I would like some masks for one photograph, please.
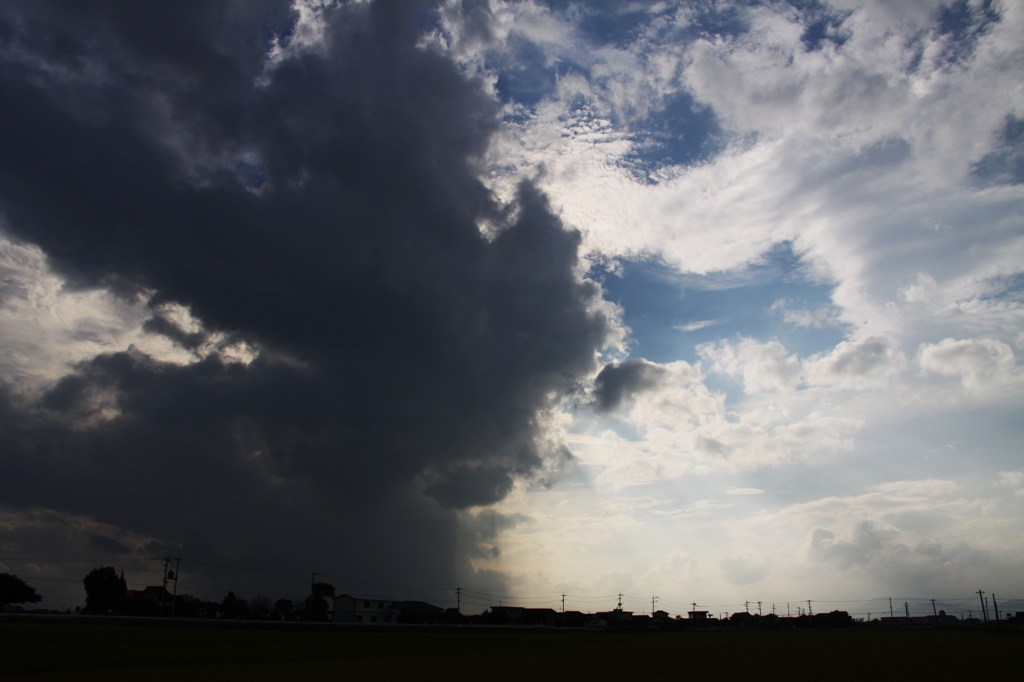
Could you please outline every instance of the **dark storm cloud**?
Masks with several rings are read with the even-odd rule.
[[[594,406],[600,412],[609,412],[619,407],[623,401],[638,393],[655,386],[664,373],[663,369],[655,364],[643,359],[607,364],[600,372],[595,380],[594,397]]]
[[[0,8],[0,101],[0,211],[12,236],[41,246],[58,272],[77,288],[107,287],[127,296],[154,291],[149,329],[193,349],[215,330],[261,351],[249,366],[214,355],[187,367],[164,363],[131,349],[86,360],[35,404],[1,394],[0,496],[16,508],[41,506],[94,517],[205,556],[247,560],[289,557],[383,580],[448,583],[460,569],[453,509],[498,502],[517,478],[542,474],[546,454],[536,446],[536,414],[576,388],[607,336],[609,322],[592,308],[601,291],[575,276],[579,236],[563,227],[538,191],[524,183],[513,208],[499,205],[477,179],[474,164],[497,126],[493,104],[442,57],[414,47],[430,6],[401,3],[342,7],[328,13],[324,50],[299,51],[264,73],[269,38],[295,19],[279,6],[204,2],[189,3],[24,3]],[[205,331],[188,334],[158,311],[169,300],[188,306]],[[480,220],[500,227],[490,239],[480,235]]]
[[[130,552],[130,548],[114,539],[95,534],[91,534],[87,547],[110,555],[125,555]]]

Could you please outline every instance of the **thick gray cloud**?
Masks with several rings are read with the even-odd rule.
[[[607,364],[596,377],[594,393],[594,406],[600,412],[609,412],[616,409],[626,399],[638,393],[655,386],[660,378],[665,375],[665,370],[656,364],[643,359],[638,359]]]
[[[153,291],[150,331],[193,349],[217,331],[261,351],[248,366],[213,355],[190,366],[171,364],[130,349],[88,359],[33,403],[5,389],[0,396],[0,499],[9,509],[46,508],[82,515],[179,545],[186,554],[238,561],[288,561],[401,584],[446,584],[467,571],[456,546],[455,509],[498,502],[516,479],[541,473],[545,455],[536,444],[536,414],[576,388],[608,335],[609,323],[595,308],[600,288],[575,276],[579,235],[560,224],[537,189],[522,184],[514,207],[500,206],[478,180],[475,165],[497,124],[493,104],[444,58],[415,46],[431,7],[404,2],[346,6],[327,12],[323,49],[298,50],[267,70],[265,58],[271,36],[289,32],[287,6],[203,2],[168,5],[126,2],[6,4],[0,13],[0,137],[0,211],[11,236],[42,247],[54,269],[74,287],[111,289],[126,297]],[[188,306],[204,331],[183,331],[159,312],[166,301]],[[489,238],[480,233],[481,220],[498,228]]]

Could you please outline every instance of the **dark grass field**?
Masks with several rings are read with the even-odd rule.
[[[241,628],[170,627],[52,621],[0,623],[0,676],[18,679],[117,680],[191,680],[344,679],[369,680],[641,680],[645,679],[932,680],[1015,679],[1024,667],[1024,635],[1019,631],[939,630],[695,631],[670,633],[540,632],[422,631],[280,630]]]

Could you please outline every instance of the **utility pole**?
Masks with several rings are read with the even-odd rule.
[[[692,609],[695,613],[697,607],[697,603],[696,602],[692,602],[691,605],[692,605]]]
[[[744,602],[745,606],[745,612],[748,613],[749,613],[749,601],[746,601]]]
[[[933,616],[937,616],[937,612],[935,602],[936,600],[933,598],[930,600],[933,607]]]
[[[311,572],[311,592],[309,602],[309,609],[308,616],[310,620],[315,620],[315,588],[317,572]]]
[[[176,610],[176,597],[178,580],[180,573],[180,564],[181,558],[179,557],[175,557],[176,565],[173,575],[174,585],[172,600],[172,604],[171,617],[174,618]]]
[[[890,614],[890,618],[894,618],[893,608],[892,601],[892,597],[889,598]]]
[[[772,609],[771,613],[773,616],[775,615],[776,607],[775,603],[772,604]]]
[[[814,614],[811,605],[811,600],[807,600],[808,606],[808,615],[813,616]]]
[[[168,569],[170,558],[165,556],[164,561],[162,587],[160,606],[160,615],[163,616],[164,610],[164,599],[166,592],[166,588],[168,577]]]
[[[564,615],[565,609],[565,602],[566,594],[563,592],[561,596],[562,602],[561,601],[562,607],[562,612]]]
[[[457,586],[456,590],[457,596],[457,612],[461,615],[461,593],[462,589],[461,586]]]
[[[909,621],[910,617],[909,611],[909,607],[908,602],[905,601],[905,615],[907,620]]]
[[[788,602],[786,603],[787,609],[787,618],[790,618],[791,616],[790,603]]]
[[[988,622],[987,611],[985,605],[984,595],[984,591],[980,590],[977,592],[979,595],[979,599],[982,609],[983,618],[983,622]]]
[[[998,608],[996,600],[996,595],[993,593],[991,596],[994,609],[995,620],[998,622],[1000,617],[999,616]]]
[[[618,593],[618,601],[617,605],[616,610],[621,611],[622,611],[622,599],[623,595],[622,593]]]
[[[760,618],[762,615],[762,603],[760,600],[757,602],[758,606],[758,614]]]
[[[655,613],[655,608],[656,602],[658,598],[657,596],[652,596],[651,601],[652,610],[651,611],[651,616],[653,617]]]

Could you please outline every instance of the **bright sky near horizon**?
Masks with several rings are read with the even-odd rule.
[[[1024,601],[1024,24],[1024,5],[1007,1],[522,2],[336,3],[297,0],[289,4],[187,3],[174,11],[119,4],[10,3],[0,9],[0,98],[13,104],[0,120],[0,353],[0,558],[0,570],[49,578],[81,575],[44,560],[179,555],[238,565],[321,571],[379,585],[475,588],[480,599],[557,607],[604,609],[624,592],[626,609],[685,612],[693,602],[732,611],[745,602],[844,601],[936,597],[955,607],[980,589]]]

